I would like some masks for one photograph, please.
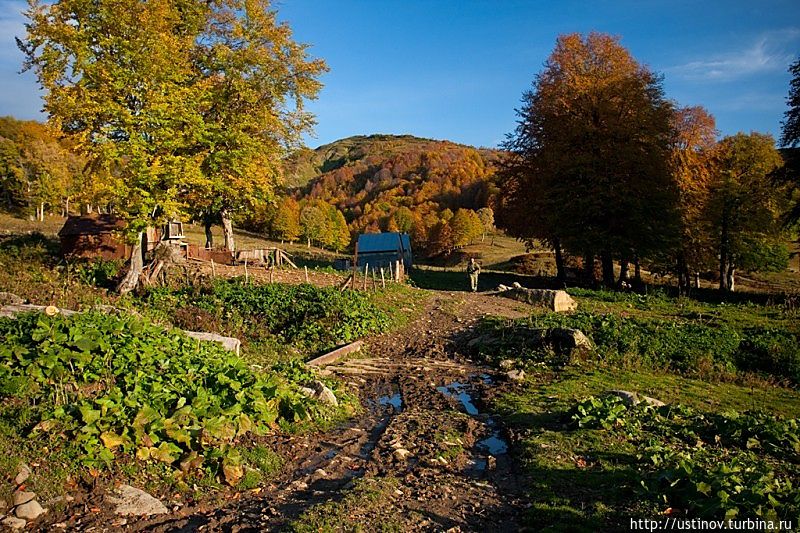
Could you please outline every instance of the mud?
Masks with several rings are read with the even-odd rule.
[[[340,377],[361,400],[362,412],[345,424],[324,433],[274,436],[266,443],[286,458],[286,465],[277,479],[259,490],[244,493],[237,499],[213,505],[185,506],[163,518],[126,523],[124,529],[170,532],[191,531],[260,531],[283,530],[306,511],[321,503],[341,500],[358,478],[397,480],[393,493],[379,504],[380,511],[347,517],[365,531],[379,530],[388,516],[406,531],[519,531],[518,518],[525,506],[523,480],[518,478],[513,467],[513,445],[500,421],[485,410],[486,398],[514,385],[471,360],[461,348],[477,321],[486,314],[515,317],[525,314],[525,305],[506,299],[462,293],[436,293],[424,313],[400,331],[369,339],[362,355],[324,368],[324,372]],[[122,529],[98,519],[84,521],[78,530],[90,525],[98,531]]]

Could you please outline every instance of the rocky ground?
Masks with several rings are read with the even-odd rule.
[[[362,352],[323,369],[338,376],[358,395],[364,410],[346,424],[324,433],[274,436],[271,444],[288,462],[273,483],[218,506],[170,507],[169,512],[146,521],[116,517],[110,493],[101,501],[83,503],[84,513],[77,513],[74,504],[63,522],[46,526],[98,531],[126,530],[183,531],[249,531],[282,530],[291,525],[315,530],[320,519],[369,531],[387,529],[444,531],[519,530],[517,520],[525,506],[523,481],[516,476],[510,458],[514,444],[500,422],[485,411],[485,399],[515,384],[505,373],[485,368],[469,358],[464,342],[482,315],[517,317],[524,315],[527,305],[500,297],[462,293],[435,293],[424,312],[401,330],[368,340]]]

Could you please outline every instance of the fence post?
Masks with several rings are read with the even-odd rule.
[[[381,267],[380,271],[381,273],[382,288],[385,289],[386,287],[386,285],[384,275],[384,267]]]
[[[368,275],[369,263],[365,264],[364,276],[363,289],[365,292],[367,289],[367,283]]]

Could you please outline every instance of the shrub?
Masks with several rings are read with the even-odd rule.
[[[247,433],[262,434],[276,428],[278,423],[326,417],[323,407],[301,395],[296,385],[274,372],[255,372],[216,343],[195,341],[178,331],[167,331],[140,318],[88,313],[65,317],[60,315],[24,314],[14,319],[0,319],[0,335],[6,339],[0,347],[0,399],[13,392],[21,401],[48,406],[33,429],[37,432],[66,434],[82,448],[84,464],[97,467],[110,464],[118,454],[135,454],[138,459],[162,462],[188,471],[204,465],[222,474],[228,482],[235,483],[242,476],[241,459],[229,446],[234,439]],[[306,382],[314,377],[310,371],[296,370],[292,377]]]

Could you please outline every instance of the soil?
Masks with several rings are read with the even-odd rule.
[[[347,423],[323,433],[273,435],[267,443],[287,460],[281,474],[269,485],[237,495],[235,499],[173,509],[171,514],[149,520],[119,520],[107,505],[95,504],[93,512],[73,514],[77,510],[74,505],[65,526],[71,530],[228,531],[282,530],[316,504],[341,501],[358,479],[391,480],[392,488],[377,505],[350,509],[346,520],[366,531],[380,530],[388,521],[404,530],[441,531],[518,531],[525,504],[523,480],[516,475],[512,462],[514,446],[501,421],[485,411],[487,398],[514,386],[498,372],[471,360],[465,347],[471,331],[481,317],[488,315],[514,318],[526,315],[527,305],[501,297],[478,294],[437,292],[431,297],[424,312],[401,330],[368,339],[361,353],[326,367],[323,371],[340,377],[360,400],[363,410]],[[89,511],[92,504],[79,506]]]

